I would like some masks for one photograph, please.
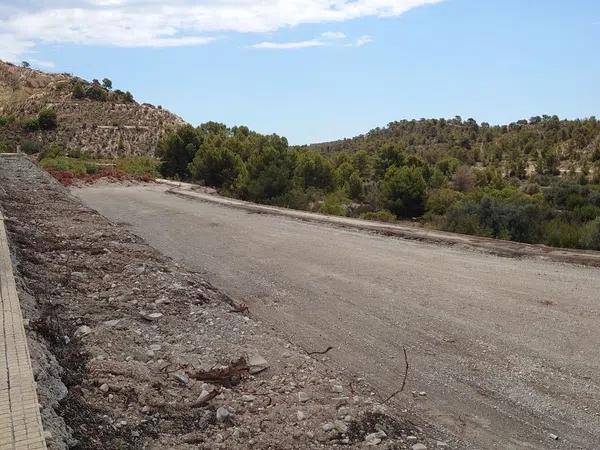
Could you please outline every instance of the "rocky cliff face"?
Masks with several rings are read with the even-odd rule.
[[[13,150],[27,142],[38,142],[43,145],[54,143],[62,144],[69,152],[81,152],[90,156],[106,158],[130,155],[153,155],[159,140],[164,133],[185,123],[181,118],[167,111],[149,104],[139,104],[118,91],[114,92],[103,89],[99,86],[68,74],[51,74],[27,68],[19,67],[0,61],[0,141],[6,149]],[[27,131],[24,126],[25,121],[36,116],[43,108],[51,108],[57,113],[57,127],[52,130]],[[84,97],[78,97],[75,93],[77,85],[85,91],[94,86],[105,97],[101,100]]]

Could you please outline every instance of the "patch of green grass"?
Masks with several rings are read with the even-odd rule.
[[[135,156],[133,157],[126,157],[115,160],[116,168],[120,171],[124,172],[130,175],[141,177],[150,177],[155,178],[159,176],[158,167],[159,169],[160,162],[147,156]]]
[[[65,156],[56,156],[54,157],[47,157],[41,160],[40,164],[44,169],[72,173],[77,176],[91,175],[97,173],[99,169],[98,165],[92,162]]]
[[[396,220],[396,216],[388,210],[381,210],[373,212],[367,212],[360,215],[360,219],[368,220],[384,222],[393,222]]]

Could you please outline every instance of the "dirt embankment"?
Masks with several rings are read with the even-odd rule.
[[[412,422],[389,415],[385,408],[377,403],[362,380],[348,380],[324,366],[327,355],[310,355],[266,331],[261,324],[239,312],[223,296],[197,274],[183,269],[119,226],[82,205],[50,177],[23,158],[0,158],[0,205],[6,217],[22,302],[28,322],[28,334],[43,412],[44,426],[51,431],[50,449],[76,448],[95,449],[120,448],[344,448],[378,444],[392,448],[410,448],[422,442],[431,448],[436,446]]]

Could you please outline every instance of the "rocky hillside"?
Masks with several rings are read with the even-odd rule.
[[[96,82],[91,83],[69,74],[50,74],[0,61],[0,143],[5,150],[14,150],[18,147],[29,146],[41,146],[58,142],[70,152],[81,152],[94,157],[110,157],[132,155],[153,154],[159,139],[166,132],[184,123],[181,118],[159,107],[135,102],[131,94],[106,88]],[[56,127],[43,130],[27,124],[47,107],[56,113]]]

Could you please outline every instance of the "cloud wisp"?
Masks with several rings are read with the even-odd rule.
[[[252,45],[253,48],[260,49],[273,49],[277,50],[309,48],[314,47],[321,47],[333,45],[335,43],[346,39],[346,34],[339,32],[326,32],[321,34],[318,38],[308,40],[287,42],[274,42],[268,41],[262,42]]]
[[[29,1],[13,3],[0,8],[0,58],[14,60],[30,51],[40,44],[71,44],[128,47],[165,47],[199,45],[207,44],[215,40],[215,34],[232,33],[268,33],[305,24],[339,23],[365,17],[394,17],[420,6],[437,3],[444,0],[220,0],[175,0],[167,2],[160,0],[60,0],[54,2]],[[322,35],[315,39],[292,43],[260,43],[257,48],[292,48],[321,46],[336,37]]]

